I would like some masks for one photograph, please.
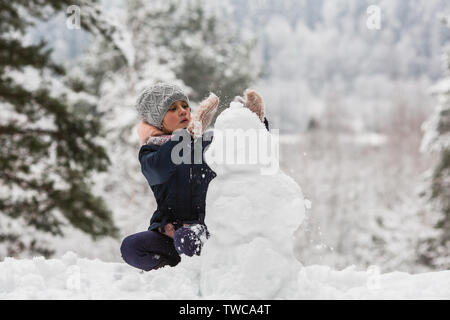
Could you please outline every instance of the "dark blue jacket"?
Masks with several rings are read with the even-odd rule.
[[[204,152],[212,141],[213,135],[213,131],[209,131],[204,134],[202,139],[198,139],[195,147],[202,151],[201,158],[201,164],[194,164],[194,141],[184,128],[175,134],[176,139],[187,139],[187,146],[189,146],[190,158],[190,163],[185,163],[177,164],[172,161],[171,156],[172,150],[180,142],[170,140],[160,146],[152,144],[142,146],[139,152],[139,160],[141,164],[141,169],[149,184],[154,194],[157,204],[157,208],[151,217],[149,230],[154,230],[164,226],[168,223],[174,223],[180,225],[184,223],[199,223],[204,224],[205,212],[205,202],[208,186],[211,180],[216,177],[216,173],[207,165],[204,159]],[[178,153],[183,156],[183,149]]]

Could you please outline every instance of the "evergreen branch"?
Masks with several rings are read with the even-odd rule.
[[[0,37],[0,70],[7,66],[10,68],[21,70],[24,66],[31,66],[37,69],[41,69],[46,68],[52,71],[56,74],[61,75],[65,74],[64,68],[51,62],[50,57],[51,52],[49,49],[45,50],[47,43],[41,40],[39,44],[24,46],[20,40],[16,39],[7,39]]]
[[[61,139],[61,133],[57,131],[34,128],[30,128],[22,129],[12,125],[8,125],[4,126],[0,126],[0,135],[22,135],[29,136],[42,135],[46,135],[51,136],[58,139]]]

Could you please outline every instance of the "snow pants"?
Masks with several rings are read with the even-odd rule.
[[[209,235],[206,225],[197,224],[179,228],[175,231],[173,239],[157,231],[146,231],[127,236],[122,242],[120,250],[123,258],[126,263],[134,267],[147,271],[166,265],[175,266],[181,261],[180,255],[184,254],[191,257],[194,255],[200,255],[202,246],[204,241]]]

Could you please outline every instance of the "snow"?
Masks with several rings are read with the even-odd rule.
[[[81,11],[82,15],[81,19],[86,19],[88,26],[93,33],[107,35],[110,39],[111,44],[116,47],[129,66],[132,66],[135,62],[135,52],[131,43],[131,35],[125,31],[125,29],[118,23],[121,11],[117,9],[109,8],[108,12],[100,6],[87,1],[83,3],[82,10]],[[95,21],[97,23],[91,23],[91,21]]]
[[[371,132],[362,132],[357,135],[355,134],[340,134],[339,141],[343,143],[349,143],[358,144],[364,146],[369,146],[378,147],[387,143],[388,137],[384,135]],[[283,144],[294,145],[302,142],[302,136],[298,134],[281,134],[280,137],[280,143]]]
[[[428,120],[422,124],[422,131],[424,131],[424,135],[420,149],[422,153],[431,152],[440,152],[444,150],[448,150],[450,147],[450,132],[443,127],[443,123],[448,123],[448,115],[450,108],[450,100],[449,96],[450,92],[450,77],[447,77],[429,89],[432,94],[437,96],[438,104],[435,110]]]
[[[450,299],[450,271],[444,271],[412,275],[405,273],[396,272],[378,275],[371,269],[358,271],[353,266],[340,271],[318,265],[301,268],[297,273],[292,275],[293,280],[292,287],[296,287],[296,291],[287,296],[273,295],[285,283],[280,282],[280,277],[264,278],[262,283],[253,282],[254,278],[248,279],[245,284],[251,286],[245,296],[237,291],[229,291],[226,296],[203,293],[202,262],[203,257],[183,258],[181,263],[175,268],[165,268],[146,273],[142,273],[122,263],[103,262],[79,257],[72,252],[68,252],[60,259],[45,259],[41,257],[25,260],[6,258],[0,265],[0,299],[204,299],[227,298],[269,298],[270,294],[277,298],[298,299]],[[241,271],[246,267],[251,268],[254,273],[261,274],[260,267],[270,264],[268,262],[258,265],[261,261],[253,261],[252,266],[239,263]],[[270,259],[259,252],[251,251],[245,254],[256,257],[261,260]],[[226,274],[216,287],[218,291],[224,283]],[[238,274],[230,280],[235,284],[242,274]],[[281,265],[272,265],[273,270]],[[247,249],[257,249],[248,245]]]
[[[398,272],[381,274],[378,267],[373,266],[365,270],[359,270],[354,266],[341,270],[335,270],[327,266],[313,265],[305,267],[293,256],[293,233],[303,221],[307,209],[311,207],[311,202],[304,198],[300,187],[294,180],[279,169],[271,174],[263,174],[258,170],[263,164],[232,165],[207,161],[220,146],[215,138],[205,154],[205,159],[216,172],[221,172],[210,184],[207,199],[207,213],[206,220],[211,236],[205,245],[201,256],[190,258],[183,256],[180,264],[175,268],[168,267],[144,273],[125,264],[82,258],[72,252],[68,252],[58,259],[45,259],[41,257],[20,260],[7,257],[0,265],[0,299],[388,299],[450,299],[450,271],[444,271],[412,275]],[[220,115],[216,122],[215,133],[232,128],[261,129],[267,139],[271,136],[264,128],[257,117],[239,104],[235,104]]]

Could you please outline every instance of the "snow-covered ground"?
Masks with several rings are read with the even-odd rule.
[[[79,258],[73,253],[69,252],[60,259],[45,259],[41,257],[25,260],[6,258],[0,265],[0,299],[192,299],[241,298],[245,299],[258,298],[310,299],[450,299],[450,271],[445,271],[413,275],[397,272],[378,275],[375,268],[360,272],[352,267],[339,271],[323,266],[311,266],[300,268],[299,272],[293,275],[294,280],[293,285],[298,289],[289,296],[280,297],[268,295],[276,289],[272,287],[259,287],[252,292],[250,287],[247,295],[206,295],[202,290],[201,256],[184,260],[175,268],[165,268],[143,274],[123,263],[107,263],[97,260]],[[268,282],[277,282],[267,277]],[[258,268],[254,270],[255,274],[259,272]],[[275,277],[284,275],[272,275]]]
[[[302,222],[311,203],[304,198],[299,185],[275,165],[278,159],[277,135],[268,133],[256,115],[238,103],[234,103],[216,119],[214,141],[205,154],[206,161],[218,175],[210,184],[207,196],[206,223],[212,235],[205,245],[201,256],[192,258],[183,257],[182,262],[175,268],[168,267],[145,273],[124,264],[81,258],[72,252],[65,253],[60,259],[45,259],[41,257],[25,260],[6,258],[0,265],[0,299],[388,299],[450,299],[450,271],[445,271],[413,275],[397,272],[381,274],[376,266],[362,271],[353,266],[339,271],[326,266],[312,265],[304,267],[293,255],[294,233]],[[234,129],[248,130],[250,134],[243,144],[221,143],[220,132],[228,131],[222,136],[228,138]],[[255,162],[238,163],[238,158],[230,157],[221,162],[221,156],[241,155],[255,145],[259,146]],[[258,134],[251,135],[252,130]]]

